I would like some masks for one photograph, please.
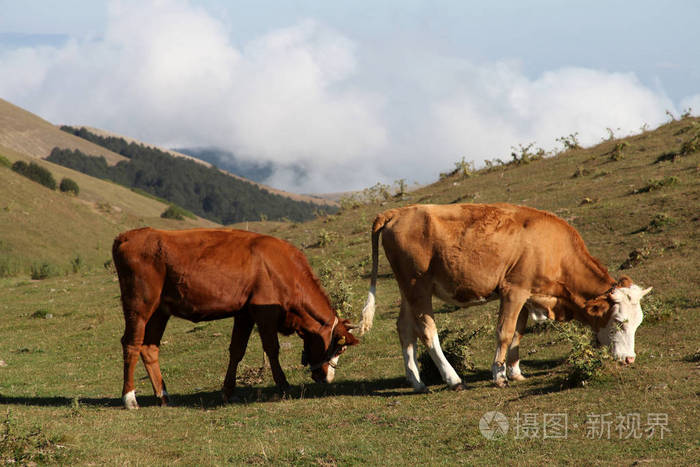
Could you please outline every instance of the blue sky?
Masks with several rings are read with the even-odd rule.
[[[496,157],[507,158],[512,146],[533,143],[548,150],[557,148],[556,138],[576,132],[584,144],[595,144],[611,129],[620,135],[636,132],[645,124],[652,127],[666,120],[665,110],[678,114],[687,108],[700,109],[700,50],[697,32],[700,3],[691,1],[572,1],[430,2],[408,1],[224,1],[205,0],[103,1],[65,0],[61,2],[0,0],[0,96],[53,122],[96,126],[165,146],[216,146],[235,152],[240,158],[276,162],[280,168],[268,182],[281,188],[309,192],[350,190],[403,178],[425,184],[463,157],[476,163]],[[284,165],[306,167],[308,176],[301,180]]]

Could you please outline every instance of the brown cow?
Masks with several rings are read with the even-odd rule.
[[[611,346],[613,357],[626,363],[634,362],[634,334],[643,318],[639,300],[652,289],[642,290],[625,276],[617,283],[601,263],[589,254],[578,232],[563,220],[550,213],[531,208],[506,204],[461,204],[456,205],[415,205],[386,211],[376,216],[372,231],[373,267],[369,294],[360,326],[362,334],[371,327],[373,321],[378,260],[378,241],[381,232],[384,250],[401,291],[401,304],[397,327],[403,351],[406,374],[415,391],[426,391],[417,368],[415,354],[416,339],[420,337],[449,387],[462,388],[461,380],[442,353],[433,318],[432,295],[459,306],[477,305],[496,298],[500,299],[496,352],[492,368],[494,383],[503,387],[509,379],[524,380],[519,367],[519,343],[529,316],[561,320],[576,319],[591,326],[600,342]]]
[[[309,364],[315,382],[332,382],[339,355],[349,346],[359,342],[349,331],[353,327],[345,320],[339,319],[303,254],[287,242],[268,236],[243,231],[222,229],[201,229],[177,231],[165,231],[143,228],[120,234],[114,241],[113,258],[119,277],[125,322],[125,331],[122,339],[124,363],[123,403],[126,408],[138,408],[134,390],[133,374],[140,354],[156,395],[164,406],[168,400],[158,361],[160,340],[170,316],[174,315],[195,322],[235,317],[230,347],[230,359],[223,387],[224,401],[230,400],[234,393],[237,366],[243,357],[253,326],[257,324],[263,348],[269,359],[274,380],[283,395],[289,386],[278,360],[279,345],[277,332],[287,335],[295,332],[304,340],[303,365]]]

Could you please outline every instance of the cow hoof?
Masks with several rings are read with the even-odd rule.
[[[428,394],[432,392],[430,390],[426,385],[422,384],[420,386],[414,387],[414,388],[413,392],[417,394]]]
[[[516,373],[510,375],[510,380],[515,381],[524,381],[527,379],[521,374]]]
[[[496,379],[498,380],[494,380],[494,384],[498,387],[500,388],[504,388],[508,386],[508,380],[506,379]]]
[[[456,391],[462,391],[467,389],[465,385],[461,382],[459,383],[454,385],[450,387],[451,390]]]
[[[123,396],[123,404],[125,409],[130,410],[134,410],[139,408],[135,395],[135,391],[131,391],[124,395]]]

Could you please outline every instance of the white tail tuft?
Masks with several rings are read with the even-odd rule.
[[[369,292],[367,300],[364,309],[363,307],[361,322],[359,326],[361,335],[370,330],[372,326],[375,312],[375,291],[373,287],[371,287]]]

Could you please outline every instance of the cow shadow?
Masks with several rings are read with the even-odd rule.
[[[293,385],[288,389],[285,399],[320,399],[341,396],[356,396],[385,398],[408,397],[416,395],[404,377],[399,377],[364,380],[343,380],[327,385],[315,383]],[[8,396],[0,394],[0,405],[21,405],[45,407],[71,407],[122,408],[122,397],[15,396]],[[201,409],[213,409],[227,405],[222,400],[221,391],[220,389],[190,393],[170,393],[170,405],[174,407],[183,407]],[[275,385],[257,386],[240,385],[236,389],[235,395],[237,400],[230,405],[257,403],[273,403],[281,400]],[[565,359],[529,359],[521,361],[529,376],[538,376],[551,373],[553,369],[563,363]],[[491,371],[486,369],[476,369],[460,375],[466,390],[476,390],[492,378]],[[527,391],[531,395],[557,392],[563,389],[558,377],[545,387],[537,387]],[[153,394],[138,394],[139,407],[157,407],[160,403]],[[427,381],[431,392],[450,390],[440,381]]]
[[[291,386],[285,395],[285,399],[311,399],[341,396],[366,396],[383,398],[412,395],[413,393],[404,377],[368,380],[346,380],[327,385],[314,383]],[[21,405],[47,407],[122,407],[122,397],[101,397],[95,398],[85,397],[47,396],[8,396],[0,394],[0,405]],[[209,409],[224,406],[220,389],[190,393],[173,393],[169,394],[171,406]],[[237,401],[230,405],[260,402],[275,402],[281,399],[275,385],[266,386],[237,386],[235,394]],[[159,405],[159,401],[151,394],[138,394],[139,407],[151,407]]]

